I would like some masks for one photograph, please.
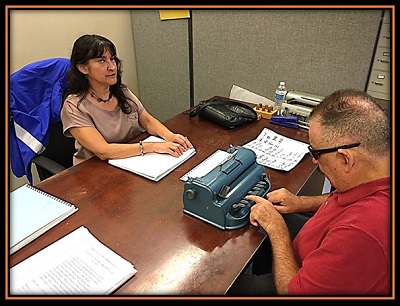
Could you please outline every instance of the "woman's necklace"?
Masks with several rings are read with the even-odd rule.
[[[105,100],[99,97],[95,94],[93,92],[89,91],[89,94],[99,102],[105,103],[109,101],[113,96],[113,95],[110,91],[109,95],[109,98]]]

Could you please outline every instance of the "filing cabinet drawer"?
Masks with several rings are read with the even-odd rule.
[[[391,60],[390,53],[390,48],[384,47],[377,47],[377,49],[375,55],[374,61],[372,69],[377,69],[381,70],[390,71],[390,58]]]
[[[372,96],[379,99],[384,100],[390,101],[391,77],[391,17],[390,10],[385,10],[379,35],[377,43],[377,47],[375,51],[374,59],[372,63],[367,92]]]
[[[380,35],[378,39],[378,46],[390,48],[391,34],[390,29],[390,24],[384,23],[383,23],[380,31]]]
[[[391,102],[390,94],[389,93],[377,92],[370,90],[368,90],[367,93],[371,96],[377,99],[380,99],[379,103],[383,106],[384,104],[385,106],[385,108],[389,108],[391,106],[388,106]]]
[[[377,97],[383,99],[390,99],[390,82],[391,84],[390,76],[390,72],[381,71],[377,71],[373,70],[371,74],[370,83],[369,81],[368,91],[372,96]]]
[[[390,72],[382,71],[372,71],[371,75],[370,84],[371,89],[373,88],[375,91],[380,88],[381,89],[377,91],[387,91],[387,93],[390,89]]]

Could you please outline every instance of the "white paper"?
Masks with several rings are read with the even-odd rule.
[[[196,149],[192,148],[184,152],[181,156],[177,157],[168,154],[154,153],[148,153],[142,156],[135,156],[127,158],[117,159],[111,159],[107,162],[112,165],[131,172],[135,173],[152,180],[158,181],[164,177],[179,166],[196,153]],[[164,140],[158,137],[154,136],[150,136],[142,142],[164,142]]]
[[[244,147],[253,150],[257,157],[256,161],[260,164],[267,167],[279,170],[289,171],[297,165],[308,152],[308,144],[286,137],[266,128],[264,128],[256,139],[242,146]]]
[[[257,104],[261,104],[269,106],[274,106],[274,101],[260,95],[254,93],[238,86],[237,85],[233,85],[231,89],[231,90],[229,98],[232,99]]]
[[[10,269],[10,293],[13,295],[102,295],[109,294],[113,292],[137,272],[132,264],[110,249],[95,238],[85,227],[82,226],[49,246],[28,258]]]
[[[217,150],[203,161],[195,167],[180,178],[183,181],[187,181],[189,177],[194,178],[201,177],[207,174],[212,170],[219,165],[223,163],[232,156],[232,154],[227,152],[228,151]]]

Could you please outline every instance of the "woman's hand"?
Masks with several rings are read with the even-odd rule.
[[[149,147],[149,149],[145,148],[145,153],[148,152],[164,153],[169,154],[175,157],[181,156],[184,152],[193,147],[191,143],[188,138],[180,134],[172,134],[172,137],[164,142],[147,143],[143,143],[144,146]]]
[[[172,134],[172,137],[166,141],[169,141],[178,144],[183,148],[184,148],[184,152],[185,151],[190,148],[193,148],[193,146],[187,137],[180,134]]]

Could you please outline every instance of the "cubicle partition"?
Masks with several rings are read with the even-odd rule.
[[[285,80],[288,88],[320,96],[324,96],[337,89],[350,87],[362,90],[366,90],[383,14],[381,9],[294,9],[218,9],[190,10],[190,18],[165,20],[160,20],[159,10],[131,10],[141,100],[152,113],[162,120],[166,120],[178,112],[182,111],[204,99],[217,95],[228,96],[232,85],[237,85],[271,99],[275,88],[280,80]]]

